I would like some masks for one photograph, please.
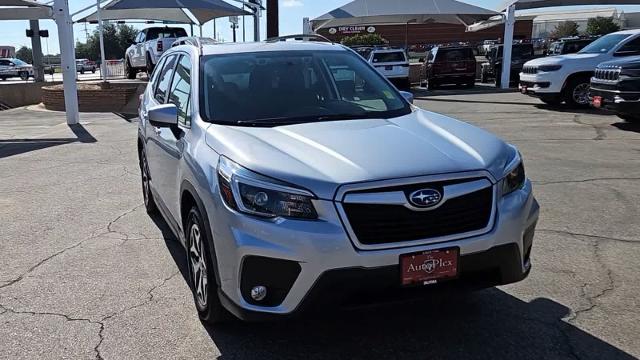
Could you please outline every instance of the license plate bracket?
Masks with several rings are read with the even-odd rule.
[[[460,250],[457,246],[452,248],[436,249],[401,255],[400,257],[401,277],[401,286],[421,286],[435,284],[451,280],[457,279],[459,275]]]

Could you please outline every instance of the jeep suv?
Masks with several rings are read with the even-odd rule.
[[[492,78],[497,88],[501,85],[503,52],[503,45],[497,45],[490,49],[486,56],[487,61],[481,65],[481,82],[487,84]],[[512,48],[512,60],[510,81],[517,83],[519,78],[519,74],[524,64],[528,61],[534,58],[534,46],[531,44],[514,44]]]
[[[625,120],[633,122],[640,122],[640,57],[633,57],[631,58],[602,63],[596,69],[593,77],[591,83],[590,95],[593,106],[597,108],[606,108],[615,111],[619,117]]]
[[[470,88],[474,87],[476,76],[476,61],[473,49],[470,47],[463,47],[455,46],[451,47],[437,46],[428,51],[426,60],[421,59],[423,63],[422,72],[422,85],[428,89],[435,89],[444,84],[448,84],[463,85]]]
[[[186,250],[189,279],[199,317],[206,322],[218,322],[237,317],[250,320],[296,314],[313,305],[334,306],[366,295],[366,300],[423,296],[442,285],[477,288],[516,282],[526,278],[531,268],[530,254],[539,211],[518,150],[493,135],[472,125],[412,106],[410,94],[399,92],[389,81],[352,50],[336,43],[294,40],[216,45],[179,45],[168,49],[162,56],[140,101],[138,143],[144,203],[148,213],[160,212]]]
[[[575,107],[584,107],[589,106],[589,92],[590,80],[598,64],[618,58],[640,54],[640,30],[636,29],[608,34],[592,42],[576,54],[561,55],[536,59],[526,63],[520,75],[520,89],[522,93],[539,98],[547,104],[556,105],[564,102]]]

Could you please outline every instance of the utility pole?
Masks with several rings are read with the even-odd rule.
[[[100,72],[102,81],[106,81],[106,69],[107,71],[106,63],[103,32],[104,30],[101,12],[100,4],[101,0],[97,0],[97,13],[99,32],[100,47],[101,55]]]
[[[39,20],[30,20],[30,27],[33,34],[31,38],[32,48],[32,54],[35,82],[44,82],[44,71],[43,56],[41,42],[39,23]]]

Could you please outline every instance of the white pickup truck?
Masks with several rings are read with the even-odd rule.
[[[608,34],[592,42],[577,53],[539,58],[525,63],[523,70],[520,74],[520,89],[522,93],[540,98],[544,102],[551,105],[555,105],[565,102],[569,105],[580,107],[589,106],[589,98],[590,80],[596,68],[600,63],[627,56],[640,55],[640,29],[635,29]]]
[[[135,79],[138,71],[145,71],[150,75],[163,52],[169,49],[174,41],[178,38],[187,36],[186,30],[182,28],[158,27],[151,27],[141,31],[136,37],[133,44],[126,50],[125,59],[125,68],[126,74],[129,79]]]

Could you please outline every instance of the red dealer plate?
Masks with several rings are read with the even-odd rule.
[[[403,286],[436,284],[445,280],[455,279],[458,275],[459,253],[459,248],[451,248],[425,251],[417,253],[408,254],[400,256],[401,274],[401,282]]]
[[[527,94],[528,88],[527,86],[521,86],[521,88],[520,89],[522,94]]]
[[[594,96],[593,99],[593,106],[597,108],[600,108],[602,105],[602,97],[600,96]]]

